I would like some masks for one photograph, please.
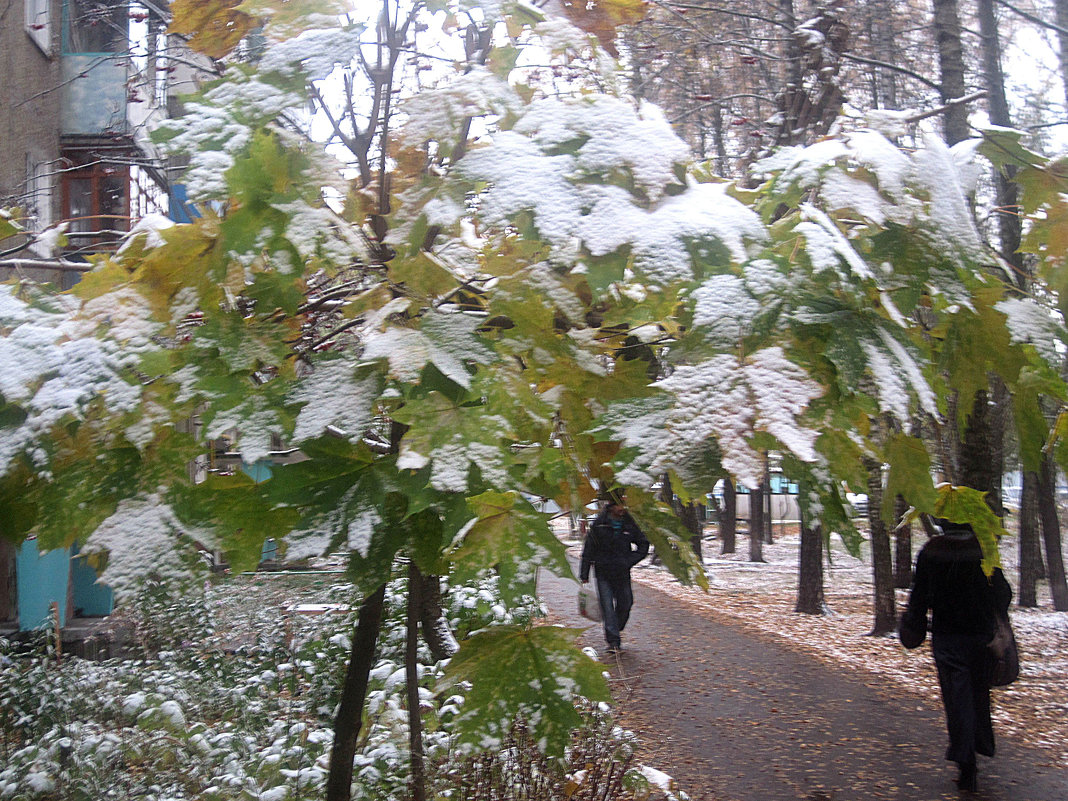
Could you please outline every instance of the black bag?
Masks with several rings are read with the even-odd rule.
[[[1018,680],[1020,670],[1018,649],[1016,641],[1007,613],[996,612],[996,628],[994,636],[988,645],[991,659],[990,686],[996,687],[1006,686]]]

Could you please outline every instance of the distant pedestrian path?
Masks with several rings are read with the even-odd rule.
[[[959,794],[953,781],[956,766],[942,759],[947,737],[939,710],[921,698],[879,689],[871,676],[833,670],[823,663],[736,624],[707,619],[662,592],[634,582],[635,610],[623,637],[623,655],[606,663],[613,675],[613,691],[623,725],[639,734],[648,763],[671,774],[694,801],[867,801],[878,798],[896,801],[947,801],[964,798],[992,801],[1068,801],[1068,766],[1052,766],[1048,756],[999,736],[997,758],[979,762],[979,793]],[[576,583],[540,573],[539,594],[557,620],[568,626],[592,625],[576,613]],[[598,625],[585,632],[582,642],[604,652],[604,641]]]

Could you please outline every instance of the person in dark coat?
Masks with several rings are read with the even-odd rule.
[[[1006,613],[1012,598],[1012,590],[999,567],[988,580],[981,567],[982,550],[971,526],[938,519],[943,534],[930,538],[918,554],[911,594],[899,628],[900,641],[908,648],[918,647],[926,637],[928,609],[932,611],[930,625],[932,652],[937,670],[949,738],[946,759],[957,763],[959,770],[957,782],[960,790],[975,791],[977,783],[976,753],[992,757],[996,751],[991,719],[989,685],[992,660],[988,647],[996,628],[996,609]]]
[[[605,635],[609,653],[617,653],[621,648],[621,633],[627,623],[633,602],[630,569],[648,555],[650,544],[620,499],[611,499],[591,524],[583,547],[579,577],[584,584],[588,582],[591,566],[593,566]]]

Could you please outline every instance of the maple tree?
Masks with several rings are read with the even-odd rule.
[[[276,24],[267,8],[192,0],[174,10],[187,20],[243,14],[265,22],[266,49],[256,64],[231,64],[225,77],[188,104],[190,115],[159,138],[191,153],[190,186],[208,205],[191,225],[144,225],[66,296],[28,285],[0,287],[0,353],[17,368],[0,377],[0,519],[13,540],[35,529],[46,548],[81,540],[120,595],[135,591],[140,572],[180,572],[179,544],[194,540],[219,547],[237,570],[256,565],[264,538],[283,540],[291,558],[344,550],[363,604],[349,668],[354,688],[371,667],[383,586],[401,556],[424,573],[462,582],[494,569],[507,603],[531,592],[538,565],[571,575],[563,549],[531,496],[577,511],[606,488],[628,487],[628,505],[665,563],[682,581],[705,581],[685,527],[653,488],[664,474],[683,502],[701,498],[722,475],[756,485],[768,450],[780,451],[801,488],[803,523],[860,544],[843,504],[843,485],[863,486],[865,459],[888,465],[887,505],[901,494],[917,511],[973,522],[992,570],[1002,526],[974,489],[933,485],[926,440],[880,430],[873,420],[945,419],[950,396],[972,397],[994,371],[1016,394],[1022,453],[1036,459],[1049,439],[1036,410],[1039,395],[1066,399],[1052,338],[1064,339],[1063,324],[1032,297],[1005,299],[967,209],[970,167],[979,150],[999,164],[1014,163],[1031,224],[1024,246],[1043,259],[1039,279],[1055,290],[1064,284],[1064,168],[1025,151],[1012,132],[994,131],[953,151],[932,135],[913,151],[897,147],[885,116],[810,145],[784,148],[754,166],[757,189],[722,182],[691,156],[658,109],[617,92],[599,44],[637,9],[626,1],[565,5],[561,16],[501,3],[504,40],[490,48],[491,10],[418,3],[377,23],[376,61],[364,58],[363,23],[325,27],[318,5],[305,17],[291,3]],[[491,747],[514,716],[524,716],[543,747],[560,752],[579,718],[570,699],[607,694],[595,663],[573,650],[573,630],[500,627],[464,641],[450,675],[473,686],[456,733],[466,747]],[[361,59],[372,70],[373,127],[331,118],[331,142],[350,140],[358,177],[349,185],[326,154],[293,131],[292,116],[312,91],[330,117],[322,82]],[[394,108],[393,54],[404,50],[424,11],[446,11],[441,36],[467,13],[465,56],[454,71]],[[178,424],[193,418],[209,439],[237,430],[244,462],[270,468],[268,481],[241,472],[193,484],[185,468],[202,445]],[[512,83],[528,44],[587,76],[569,89]],[[342,702],[330,798],[345,797],[361,704],[358,690]],[[300,448],[304,461],[271,465],[272,435]],[[203,44],[216,56],[234,46],[226,23]]]

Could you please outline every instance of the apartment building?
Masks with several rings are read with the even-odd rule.
[[[17,208],[24,234],[0,242],[0,282],[19,276],[68,290],[91,267],[88,256],[114,249],[131,226],[149,213],[171,214],[176,166],[167,162],[149,140],[150,129],[177,106],[176,95],[195,90],[210,66],[187,51],[179,38],[167,33],[169,13],[166,0],[11,0],[0,8],[0,207]],[[0,539],[0,635],[54,625],[63,629],[63,639],[82,642],[91,635],[93,620],[111,612],[111,590],[96,583],[95,572],[77,556],[77,547],[43,552],[32,537],[17,547]],[[61,245],[55,233],[63,228],[67,242]]]
[[[0,22],[0,163],[0,206],[19,207],[27,234],[0,248],[0,281],[18,274],[69,289],[87,267],[86,256],[113,248],[136,221],[149,213],[171,213],[171,167],[149,140],[149,130],[167,114],[178,91],[192,91],[204,75],[179,38],[166,32],[169,15],[166,0],[12,0]],[[67,243],[58,248],[54,234],[62,223]]]

